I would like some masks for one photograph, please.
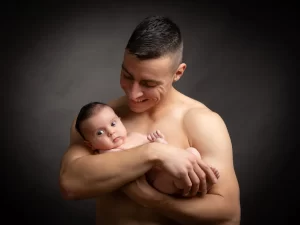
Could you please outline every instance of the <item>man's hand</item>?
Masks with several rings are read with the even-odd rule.
[[[153,152],[156,156],[158,160],[157,166],[169,173],[172,176],[179,182],[183,184],[183,195],[187,195],[191,197],[196,195],[199,191],[203,194],[207,194],[207,182],[212,185],[217,182],[217,178],[211,168],[202,160],[198,158],[194,155],[190,153],[185,150],[174,147],[174,146],[157,143],[151,143]]]

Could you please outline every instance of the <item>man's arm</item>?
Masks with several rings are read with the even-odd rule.
[[[70,144],[66,152],[63,157],[61,162],[59,182],[61,192],[64,198],[69,199],[77,199],[92,198],[104,193],[113,191],[130,182],[136,179],[151,169],[155,162],[155,159],[150,152],[147,144],[124,151],[107,153],[98,155],[93,155],[89,149],[83,144],[83,140],[75,128],[75,120],[74,120],[71,127],[70,134]]]
[[[220,173],[220,177],[217,183],[210,190],[206,196],[182,199],[179,199],[164,195],[160,201],[155,202],[154,207],[161,213],[183,224],[198,224],[202,222],[218,224],[239,224],[240,216],[239,186],[234,169],[232,149],[231,141],[225,124],[219,115],[211,111],[199,109],[194,109],[187,113],[184,120],[184,124],[189,137],[190,145],[198,149],[204,161],[218,169]]]

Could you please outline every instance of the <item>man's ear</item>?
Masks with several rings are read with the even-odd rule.
[[[93,146],[92,145],[89,141],[85,140],[84,139],[84,143],[85,145],[93,150]]]
[[[186,69],[187,65],[185,63],[181,63],[178,67],[174,75],[173,80],[175,82],[179,80],[182,76],[184,72]]]

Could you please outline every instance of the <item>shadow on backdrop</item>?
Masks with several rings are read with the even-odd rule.
[[[7,36],[4,64],[6,75],[1,80],[8,97],[9,107],[4,107],[3,111],[9,117],[4,117],[7,132],[4,136],[6,165],[7,208],[15,214],[10,220],[28,221],[32,224],[94,224],[95,209],[93,200],[66,201],[61,198],[58,186],[58,177],[61,158],[68,145],[70,124],[81,106],[90,101],[98,100],[106,102],[123,94],[119,86],[119,77],[124,47],[131,33],[138,22],[145,17],[152,14],[170,15],[181,28],[185,45],[184,60],[187,64],[187,69],[182,79],[176,84],[176,88],[188,95],[202,102],[222,116],[228,127],[232,140],[235,166],[241,189],[242,225],[271,223],[275,221],[287,225],[296,211],[286,206],[291,204],[293,194],[289,192],[296,179],[296,156],[293,148],[295,142],[293,101],[294,97],[294,79],[296,60],[294,53],[297,37],[293,25],[296,17],[289,11],[284,8],[272,12],[261,8],[251,11],[240,6],[220,5],[216,6],[189,4],[177,4],[161,1],[159,5],[144,3],[142,5],[114,3],[105,3],[94,5],[83,4],[70,6],[60,5],[9,5],[5,14],[8,22],[4,26]],[[283,19],[287,12],[290,17]]]

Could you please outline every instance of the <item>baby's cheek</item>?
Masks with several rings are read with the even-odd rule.
[[[100,140],[99,139],[95,141],[95,147],[98,149],[102,150],[103,149],[107,149],[107,144],[104,142],[106,141]]]

